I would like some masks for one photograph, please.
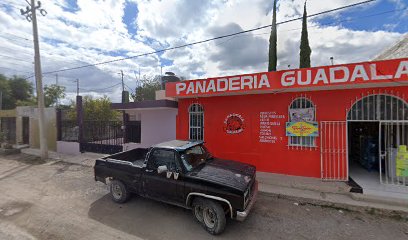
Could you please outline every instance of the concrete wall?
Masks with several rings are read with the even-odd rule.
[[[60,153],[68,154],[72,155],[76,155],[80,154],[80,147],[78,142],[73,142],[57,141],[57,152]]]
[[[124,144],[124,150],[127,150],[135,148],[146,148],[158,143],[162,142],[176,139],[176,118],[178,110],[176,109],[158,109],[140,110],[134,111],[130,110],[126,111],[128,113],[132,115],[140,114],[141,119],[141,143],[130,143]]]
[[[33,107],[16,107],[17,123],[16,128],[17,138],[17,143],[22,143],[22,117],[30,117],[29,124],[29,129],[30,127],[29,136],[29,143],[30,147],[35,148],[40,148],[39,135],[39,124],[38,109]],[[48,149],[51,151],[57,151],[57,139],[56,116],[56,112],[55,108],[45,108],[45,120],[46,124],[45,124],[47,131],[47,137]]]

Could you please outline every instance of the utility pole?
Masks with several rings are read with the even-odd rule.
[[[43,160],[48,158],[47,133],[47,129],[45,125],[44,100],[43,88],[42,83],[42,75],[40,57],[40,53],[38,35],[37,20],[36,16],[36,12],[37,8],[44,17],[47,13],[44,9],[41,9],[41,3],[39,0],[37,6],[35,5],[35,1],[31,0],[31,4],[26,0],[26,1],[29,6],[27,6],[25,11],[22,9],[20,10],[21,14],[26,17],[27,21],[32,22],[34,48],[35,54],[34,58],[35,62],[35,68],[36,86],[38,103],[39,119],[39,125],[41,157]]]
[[[77,96],[79,96],[79,81],[78,77],[75,81],[77,84]]]
[[[161,89],[164,90],[163,86],[162,77],[163,73],[162,75],[162,65],[160,65],[160,81]]]
[[[4,92],[0,91],[0,110],[2,110],[3,94],[3,93]]]
[[[121,74],[122,87],[122,91],[125,91],[124,82],[124,77],[123,79],[124,75],[122,69],[120,74]]]
[[[56,75],[56,86],[59,87],[58,82],[58,72]],[[56,107],[60,106],[59,105],[59,99],[57,95],[56,103]]]

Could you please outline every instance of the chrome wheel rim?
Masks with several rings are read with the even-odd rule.
[[[113,185],[112,186],[112,194],[115,199],[120,199],[122,196],[122,190],[120,186],[116,184],[115,184]]]
[[[214,228],[214,227],[216,223],[216,215],[212,208],[205,208],[203,211],[203,217],[205,225],[209,228]]]

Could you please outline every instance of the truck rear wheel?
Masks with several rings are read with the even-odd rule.
[[[203,220],[203,227],[210,233],[214,235],[217,235],[223,232],[225,228],[226,224],[226,218],[224,210],[221,205],[221,204],[215,201],[209,200],[204,200],[203,203],[203,208],[202,212]]]
[[[124,203],[129,200],[130,196],[130,194],[127,189],[126,187],[121,181],[117,180],[113,180],[112,182],[111,180],[110,193],[113,201],[117,203]]]

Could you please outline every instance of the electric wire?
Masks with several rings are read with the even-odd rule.
[[[92,92],[96,92],[101,91],[112,88],[116,86],[121,85],[121,83],[117,83],[117,84],[104,88],[98,89],[92,89],[80,88],[80,90],[82,90]]]
[[[330,25],[342,23],[347,22],[352,22],[357,20],[360,19],[366,18],[373,17],[390,13],[407,10],[408,8],[407,6],[407,8],[395,9],[376,13],[368,15],[350,18],[344,20],[334,21],[323,23],[324,24],[323,26],[330,26]],[[228,42],[236,38],[241,37],[249,37],[255,35],[263,35],[270,34],[270,32],[264,32],[266,33],[250,34],[245,34],[232,37],[224,41],[214,45],[218,46]],[[279,31],[280,33],[285,32],[301,30],[303,28],[292,28],[294,29],[281,30]],[[308,32],[309,30],[310,29],[317,28],[321,27],[321,25],[317,25],[319,26],[308,26]]]
[[[270,24],[255,28],[234,33],[216,37],[185,44],[173,47],[166,48],[154,51],[127,57],[123,58],[115,59],[111,60],[92,64],[88,64],[76,67],[69,68],[52,71],[45,72],[42,74],[49,74],[61,72],[75,70],[95,66],[111,63],[127,60],[159,53],[195,45],[230,37],[234,36],[267,28],[273,26]],[[316,16],[333,12],[365,4],[372,2],[377,0],[369,0],[365,1],[352,4],[333,9],[324,11],[318,13],[312,14],[307,16],[307,18],[311,18]],[[288,20],[277,23],[279,25],[299,20],[300,20],[304,17],[299,17],[292,19]]]

